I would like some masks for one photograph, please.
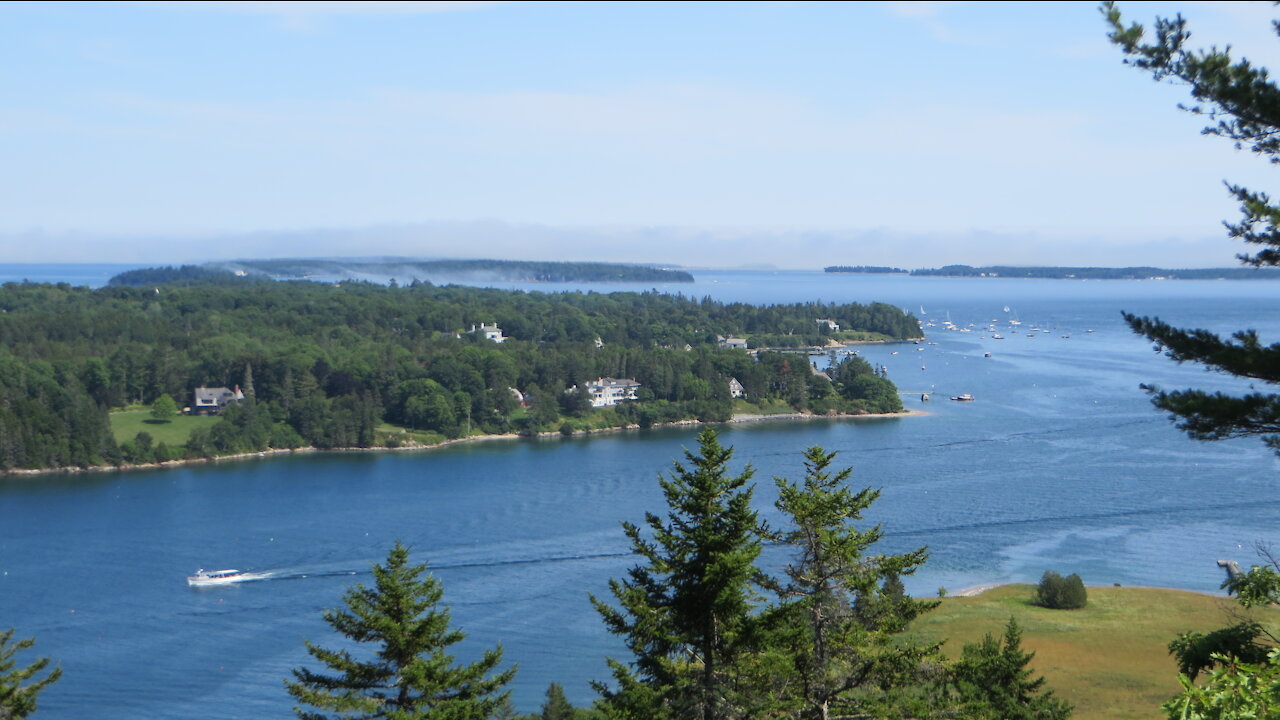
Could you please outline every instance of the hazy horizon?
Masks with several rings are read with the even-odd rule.
[[[1175,109],[1187,92],[1124,66],[1094,3],[680,3],[257,2],[153,3],[0,5],[0,55],[15,72],[0,81],[0,137],[8,171],[0,175],[0,262],[183,263],[247,257],[378,255],[663,263],[708,267],[967,264],[1221,267],[1245,249],[1227,239],[1220,222],[1238,214],[1223,180],[1266,190],[1268,163],[1199,132],[1203,122]],[[1191,22],[1196,46],[1229,44],[1257,63],[1280,66],[1268,7],[1248,3],[1124,2],[1126,18],[1143,22],[1181,12]]]

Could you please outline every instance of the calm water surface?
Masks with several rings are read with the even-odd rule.
[[[490,442],[427,452],[329,454],[140,473],[0,480],[0,627],[14,626],[64,666],[64,678],[40,697],[44,718],[289,718],[291,703],[281,684],[291,668],[310,663],[301,641],[340,646],[320,617],[399,537],[442,578],[456,623],[470,634],[458,652],[468,658],[499,642],[520,670],[514,689],[520,710],[536,710],[548,682],[561,681],[575,703],[590,701],[589,680],[608,677],[602,659],[620,646],[603,631],[586,598],[633,564],[617,523],[664,507],[655,480],[694,440],[696,430],[680,429],[540,441]],[[1045,569],[1080,573],[1087,583],[1166,586],[1213,592],[1220,584],[1219,557],[1250,561],[1253,541],[1273,539],[1280,498],[1276,459],[1257,442],[1192,443],[1152,409],[1137,383],[1238,388],[1239,382],[1172,364],[1122,327],[1120,309],[1159,315],[1178,324],[1224,330],[1256,326],[1268,343],[1280,336],[1280,286],[1262,282],[1122,282],[979,280],[754,272],[702,272],[697,283],[669,288],[687,294],[753,302],[881,300],[899,305],[928,320],[976,324],[970,334],[931,329],[930,344],[869,347],[862,354],[887,366],[910,406],[930,411],[926,417],[871,421],[772,422],[725,427],[722,440],[736,448],[735,468],[750,462],[758,478],[757,506],[774,523],[772,476],[799,476],[802,448],[820,443],[855,469],[854,480],[884,491],[870,518],[887,528],[886,552],[929,545],[932,558],[907,587],[919,595],[995,582],[1034,581]],[[217,589],[189,589],[183,578],[197,567],[234,567],[274,573],[266,580]],[[943,397],[971,392],[977,403],[951,403]],[[777,566],[786,556],[770,549],[764,561]],[[1005,341],[983,330],[994,318]]]

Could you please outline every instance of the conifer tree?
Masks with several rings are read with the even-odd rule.
[[[566,698],[563,687],[558,683],[551,683],[546,692],[546,699],[541,709],[540,720],[574,720],[576,713],[573,707]]]
[[[241,386],[241,390],[247,399],[256,399],[256,394],[251,363],[246,363]]]
[[[356,642],[373,644],[373,658],[364,661],[345,650],[326,650],[307,641],[307,651],[333,674],[322,674],[303,668],[293,670],[294,681],[286,681],[287,690],[299,703],[333,713],[328,715],[295,707],[296,714],[305,720],[385,718],[400,720],[478,720],[489,717],[506,703],[510,691],[501,691],[516,673],[514,668],[493,674],[502,657],[501,647],[486,651],[480,660],[470,665],[456,665],[446,649],[466,638],[462,632],[451,628],[450,611],[439,606],[443,591],[441,583],[431,575],[424,576],[426,565],[408,565],[408,550],[398,541],[383,565],[373,565],[374,588],[357,585],[344,595],[346,610],[326,610],[324,618],[338,632]]]
[[[1102,11],[1111,29],[1110,39],[1127,54],[1126,63],[1151,73],[1156,80],[1186,85],[1195,103],[1181,109],[1210,119],[1202,134],[1226,138],[1273,163],[1280,162],[1280,88],[1270,77],[1267,69],[1231,55],[1231,47],[1199,50],[1186,47],[1191,34],[1183,17],[1157,19],[1151,43],[1143,26],[1136,23],[1126,26],[1114,2],[1103,2]],[[1180,428],[1199,441],[1259,435],[1268,446],[1280,454],[1280,394],[1254,391],[1242,395],[1196,390],[1163,391],[1153,386],[1145,386],[1157,407],[1170,413]],[[1280,344],[1263,345],[1254,330],[1240,330],[1227,339],[1206,330],[1185,330],[1171,326],[1160,319],[1123,314],[1131,329],[1158,344],[1176,363],[1195,362],[1213,370],[1270,385],[1280,383]],[[1280,266],[1280,204],[1265,193],[1228,183],[1227,190],[1240,204],[1241,214],[1239,221],[1225,223],[1231,237],[1264,248],[1256,253],[1236,256],[1253,266]],[[1273,31],[1280,34],[1280,25],[1273,25]]]
[[[774,478],[780,494],[776,506],[792,520],[793,528],[781,534],[780,540],[795,548],[799,557],[786,567],[786,580],[772,583],[783,603],[775,614],[792,632],[783,643],[789,655],[789,671],[796,675],[792,703],[801,717],[824,720],[833,714],[881,714],[895,701],[883,691],[915,684],[920,663],[937,651],[937,645],[919,646],[899,637],[911,620],[937,606],[937,602],[913,600],[903,592],[900,576],[912,574],[928,557],[925,547],[900,555],[869,555],[869,550],[883,535],[880,525],[860,530],[853,525],[880,494],[869,488],[853,493],[848,486],[849,467],[834,473],[830,469],[836,455],[814,445],[805,452],[806,475],[802,485],[783,478]]]
[[[715,430],[707,428],[699,434],[699,454],[685,451],[686,465],[676,462],[671,477],[659,479],[668,507],[666,517],[646,513],[647,534],[631,523],[622,524],[634,550],[645,562],[631,569],[626,579],[609,582],[618,608],[591,597],[610,632],[622,636],[634,659],[628,664],[609,659],[616,685],[594,684],[602,696],[601,707],[610,717],[639,719],[722,720],[747,716],[747,694],[741,686],[738,664],[751,648],[752,612],[756,598],[752,583],[758,573],[754,565],[762,546],[761,523],[751,504],[753,488],[746,485],[753,472],[749,466],[736,476],[727,470],[733,449],[720,446]]]
[[[988,632],[979,643],[965,645],[962,650],[962,658],[951,668],[951,680],[966,717],[996,720],[1065,720],[1071,715],[1071,706],[1065,701],[1054,697],[1052,691],[1044,689],[1044,677],[1033,677],[1033,671],[1027,666],[1036,653],[1023,651],[1021,645],[1021,629],[1011,616],[1002,639],[998,640]]]
[[[1201,133],[1224,138],[1273,164],[1280,163],[1280,89],[1266,68],[1232,54],[1232,47],[1190,48],[1191,32],[1183,16],[1156,19],[1151,36],[1138,22],[1126,25],[1115,2],[1104,2],[1101,9],[1110,29],[1109,38],[1125,52],[1127,64],[1151,73],[1155,80],[1185,85],[1195,103],[1182,109],[1211,121]],[[1159,344],[1176,363],[1196,362],[1208,369],[1251,380],[1249,393],[1237,395],[1193,389],[1168,391],[1145,385],[1157,407],[1166,411],[1189,436],[1203,441],[1256,436],[1280,455],[1280,394],[1264,390],[1280,382],[1280,344],[1264,345],[1255,330],[1240,330],[1227,339],[1205,330],[1182,330],[1156,319],[1125,314],[1125,319],[1136,332]],[[1243,622],[1205,637],[1184,635],[1169,646],[1184,670],[1182,696],[1164,706],[1170,717],[1272,717],[1280,697],[1280,653],[1273,652],[1258,665],[1239,660],[1258,656],[1260,627]],[[1261,249],[1255,253],[1236,256],[1253,267],[1280,267],[1280,203],[1265,193],[1228,182],[1227,191],[1240,203],[1240,219],[1225,223],[1229,236]],[[1268,551],[1260,550],[1267,563],[1230,579],[1224,585],[1246,607],[1280,602],[1280,564]],[[1196,672],[1213,667],[1205,687],[1196,688],[1192,681]],[[1280,35],[1280,24],[1272,20],[1270,31]]]
[[[15,720],[26,717],[36,710],[36,698],[41,691],[61,677],[61,667],[56,667],[42,679],[32,680],[45,670],[52,660],[42,657],[26,667],[19,667],[15,657],[17,653],[34,646],[34,640],[30,638],[13,642],[15,628],[0,632],[0,720]]]

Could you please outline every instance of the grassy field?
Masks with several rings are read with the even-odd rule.
[[[1031,665],[1059,695],[1075,705],[1074,718],[1079,720],[1163,717],[1159,706],[1179,691],[1176,664],[1167,651],[1167,644],[1181,632],[1191,630],[1209,631],[1232,623],[1225,610],[1238,611],[1238,605],[1226,598],[1174,590],[1144,588],[1088,587],[1088,606],[1081,610],[1050,610],[1030,605],[1032,585],[1010,585],[992,589],[974,597],[951,597],[912,626],[917,633],[929,639],[948,638],[944,651],[950,657],[958,656],[963,645],[980,640],[988,631],[998,637],[1012,615],[1023,629],[1023,648],[1037,652]],[[1280,610],[1257,610],[1256,618],[1271,625],[1280,622]]]
[[[783,400],[763,400],[754,404],[742,399],[733,399],[732,404],[732,414],[760,415],[783,414],[796,413],[795,409]]]
[[[420,445],[434,445],[448,439],[439,433],[431,431],[419,430],[384,422],[377,426],[375,433],[379,444],[386,445],[389,438],[396,437],[401,445],[415,444]]]
[[[117,443],[132,439],[140,432],[144,431],[150,434],[156,443],[163,442],[172,447],[182,446],[195,428],[210,426],[218,421],[217,416],[176,416],[172,421],[161,423],[153,421],[149,409],[140,409],[112,412],[110,418],[112,431]]]

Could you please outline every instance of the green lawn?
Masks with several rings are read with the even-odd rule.
[[[179,415],[169,422],[157,422],[151,419],[150,409],[117,411],[110,414],[112,433],[118,443],[133,439],[140,432],[144,431],[150,434],[156,443],[163,442],[173,448],[185,444],[190,434],[195,428],[211,426],[219,420],[216,416],[191,416]]]
[[[1023,648],[1037,652],[1032,665],[1058,694],[1076,706],[1073,716],[1077,720],[1163,717],[1159,706],[1179,691],[1176,664],[1167,651],[1167,644],[1184,630],[1209,631],[1234,623],[1225,612],[1241,609],[1230,599],[1182,591],[1146,588],[1088,587],[1089,606],[1080,610],[1051,610],[1030,605],[1032,585],[1011,585],[992,589],[974,597],[945,598],[939,608],[917,621],[912,630],[929,639],[949,639],[944,649],[950,658],[958,655],[963,644],[978,641],[985,632],[999,636],[1011,614],[1023,629]],[[1270,625],[1280,624],[1280,609],[1257,610],[1254,617]]]
[[[783,400],[775,399],[764,399],[757,403],[751,403],[740,398],[732,400],[732,414],[763,415],[796,413],[795,409]]]
[[[434,445],[448,439],[435,431],[416,430],[389,423],[383,422],[375,429],[378,445],[386,445],[389,438],[396,437],[401,445],[409,444],[426,445]]]

